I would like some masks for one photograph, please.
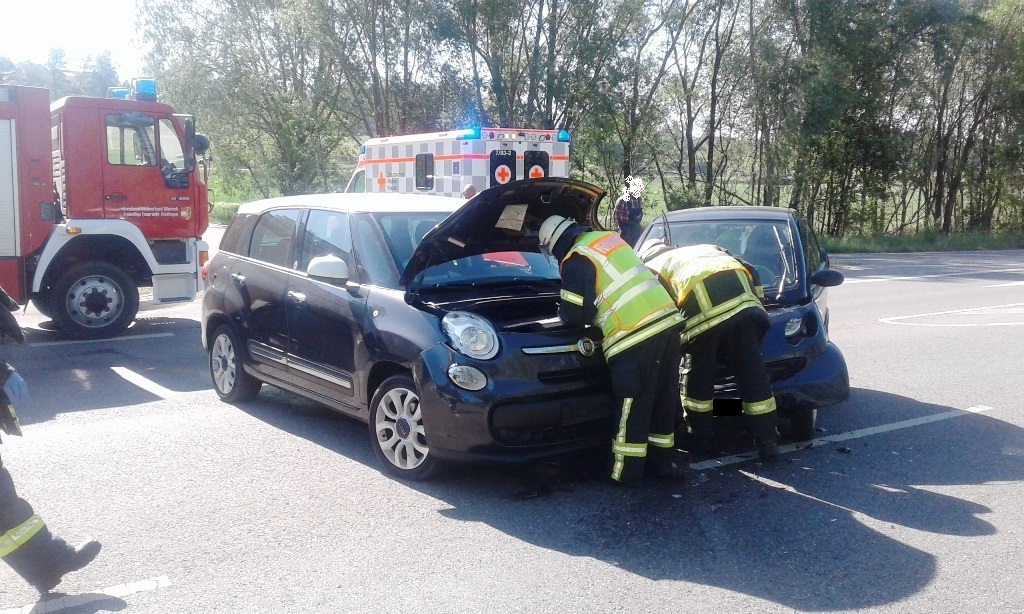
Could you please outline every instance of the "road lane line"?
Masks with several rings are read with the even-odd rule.
[[[117,585],[100,590],[77,595],[71,595],[55,599],[49,599],[26,605],[19,608],[0,610],[0,614],[32,614],[58,612],[90,603],[112,599],[172,586],[172,582],[165,576],[124,584]]]
[[[127,381],[163,399],[169,399],[179,393],[164,387],[141,375],[125,367],[110,367],[115,373]]]
[[[1019,286],[1024,285],[1024,281],[1020,281],[1016,282],[1011,282],[986,286],[984,287],[988,288],[1004,287],[1015,286]]]
[[[1011,307],[1024,307],[1024,303],[1009,304],[971,308],[893,317],[879,319],[880,323],[905,325],[939,327],[966,327],[989,326],[1011,326],[1024,325],[1024,321],[1020,322],[967,323],[945,323],[935,324],[897,321],[941,315],[958,314],[974,314],[979,315],[997,313],[993,310]]]
[[[80,344],[103,342],[110,342],[123,341],[164,337],[172,337],[176,334],[167,332],[169,333],[160,333],[124,336],[104,339],[88,340],[75,340],[55,341],[28,343],[28,347],[37,347]]]
[[[980,269],[962,272],[909,276],[862,277],[854,278],[847,277],[842,284],[846,285],[849,284],[882,282],[911,280],[953,277],[958,277],[971,276],[981,274],[994,274],[1016,272],[1024,271],[1024,269],[1017,268],[992,270],[990,269]]]
[[[958,409],[945,412],[878,426],[861,429],[814,439],[810,442],[800,442],[779,446],[779,453],[784,454],[822,445],[829,443],[835,443],[917,426],[966,415],[971,415],[991,410],[989,406],[974,406],[966,409]],[[699,471],[719,468],[753,459],[757,457],[757,452],[748,452],[690,464],[691,469]]]

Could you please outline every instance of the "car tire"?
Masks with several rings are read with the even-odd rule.
[[[43,315],[52,319],[52,307],[50,299],[46,296],[39,295],[41,296],[35,296],[30,299],[32,305],[36,309]]]
[[[399,478],[411,480],[424,480],[436,473],[440,464],[431,454],[428,446],[420,403],[420,395],[412,378],[407,375],[396,375],[385,380],[374,395],[370,407],[368,426],[374,453],[386,473]]]
[[[214,388],[220,398],[229,403],[237,403],[251,400],[256,397],[263,383],[244,370],[242,358],[242,345],[232,326],[222,325],[216,329],[209,347],[209,366]]]
[[[812,408],[811,410],[802,410],[794,412],[789,418],[791,435],[798,441],[808,441],[814,439],[816,435],[815,427],[817,410]]]
[[[139,308],[139,296],[138,289],[130,276],[118,267],[106,262],[95,261],[83,263],[73,267],[59,278],[50,295],[49,315],[60,329],[69,336],[80,339],[100,339],[113,337],[124,331],[134,320]]]

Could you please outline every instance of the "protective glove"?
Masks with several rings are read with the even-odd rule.
[[[29,400],[29,394],[27,385],[21,376],[16,372],[12,372],[9,376],[7,382],[3,387],[3,391],[15,407],[20,407]]]

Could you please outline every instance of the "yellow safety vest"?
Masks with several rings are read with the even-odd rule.
[[[714,245],[697,245],[674,249],[654,258],[648,263],[668,284],[676,305],[680,308],[692,292],[701,311],[696,314],[686,314],[683,341],[688,341],[745,309],[753,307],[763,310],[762,304],[755,289],[751,285],[753,278],[742,263]],[[725,271],[734,271],[744,290],[740,295],[716,305],[711,302],[703,283],[709,276]]]
[[[580,235],[567,255],[579,254],[592,262],[597,272],[594,303],[597,310],[595,324],[601,327],[603,335],[602,348],[607,359],[682,322],[682,318],[668,293],[628,244],[616,233],[591,231]]]

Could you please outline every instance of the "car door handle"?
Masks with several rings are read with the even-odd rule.
[[[306,300],[305,294],[300,292],[288,291],[287,294],[288,297],[298,303],[304,304]]]
[[[121,202],[126,200],[126,195],[118,193],[111,194],[105,195],[105,199],[111,201],[116,201]]]
[[[245,276],[237,273],[231,273],[230,276],[233,280],[240,284],[244,284],[245,280]]]

